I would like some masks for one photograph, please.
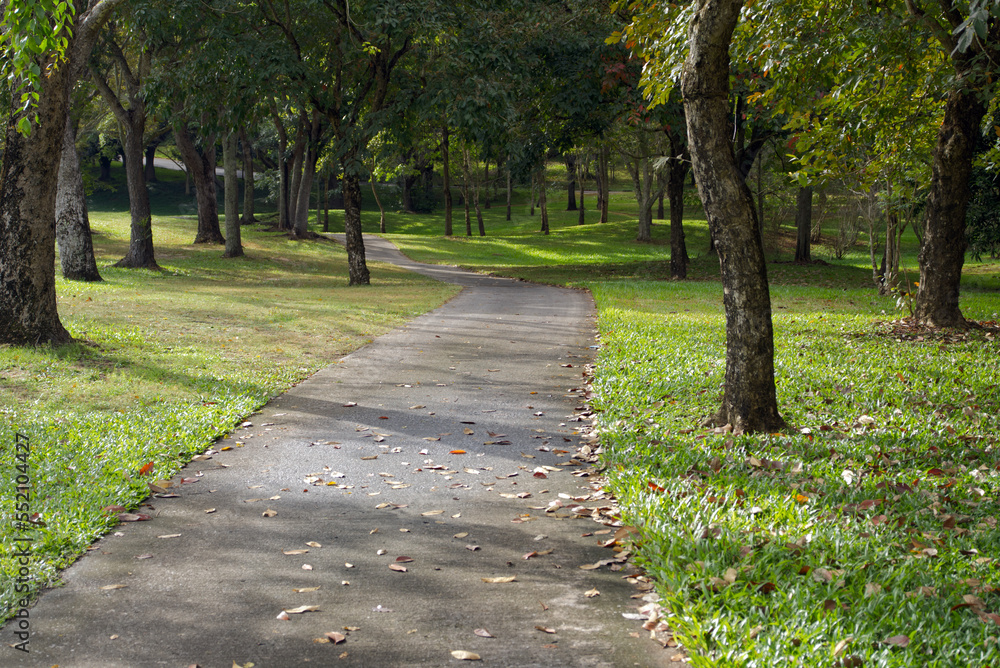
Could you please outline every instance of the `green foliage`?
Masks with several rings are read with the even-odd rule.
[[[5,3],[0,23],[0,74],[7,82],[9,89],[20,95],[17,125],[18,132],[28,135],[35,120],[33,109],[37,106],[41,81],[53,69],[62,66],[75,13],[73,3],[62,0],[20,0]]]

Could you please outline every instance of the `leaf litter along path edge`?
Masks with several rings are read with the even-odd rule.
[[[567,508],[608,506],[593,495],[592,478],[573,474],[588,467],[566,465],[581,444],[579,409],[593,334],[593,305],[588,294],[411,262],[381,238],[367,237],[368,256],[466,287],[450,302],[349,355],[276,399],[177,476],[198,481],[170,488],[177,498],[149,498],[141,511],[154,519],[123,524],[62,574],[65,586],[45,592],[31,611],[30,655],[7,648],[1,665],[96,667],[257,665],[434,666],[458,663],[475,654],[485,663],[504,666],[671,666],[677,650],[653,642],[635,619],[644,603],[624,577],[635,570],[615,561],[606,527]]]

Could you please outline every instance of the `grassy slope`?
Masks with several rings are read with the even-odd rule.
[[[595,373],[593,402],[604,446],[610,487],[619,498],[626,520],[643,528],[639,559],[657,579],[665,611],[676,636],[699,666],[830,665],[847,656],[859,657],[865,666],[985,665],[1000,660],[995,623],[978,615],[1000,612],[996,567],[1000,536],[996,528],[998,481],[997,431],[1000,406],[997,369],[1000,347],[996,333],[974,332],[965,339],[891,332],[896,302],[873,291],[867,249],[858,249],[836,262],[822,246],[813,252],[831,265],[769,264],[775,316],[777,379],[780,408],[792,427],[787,434],[736,438],[697,426],[717,408],[724,369],[725,339],[717,259],[695,257],[691,282],[668,282],[666,227],[656,227],[654,245],[635,246],[628,197],[615,197],[619,223],[575,227],[575,214],[556,213],[551,237],[541,238],[523,206],[510,226],[490,212],[488,239],[432,237],[443,227],[440,217],[390,220],[391,238],[416,259],[454,263],[522,278],[590,287],[599,307],[602,348]],[[961,304],[968,318],[1000,320],[1000,266],[995,262],[967,263]],[[688,247],[697,256],[705,244],[704,220],[688,220]],[[904,264],[915,281],[916,243],[911,237],[904,248]],[[909,638],[906,649],[882,641],[902,634]]]
[[[300,242],[254,228],[243,228],[246,259],[223,260],[221,247],[190,245],[196,228],[193,219],[154,218],[154,241],[164,273],[116,269],[109,266],[124,254],[127,244],[128,214],[98,212],[111,207],[95,205],[92,220],[103,283],[57,282],[60,316],[78,342],[57,349],[0,347],[0,441],[8,452],[0,464],[0,618],[14,605],[13,579],[18,567],[11,557],[16,467],[12,445],[14,430],[31,435],[32,512],[38,512],[47,526],[33,533],[32,589],[53,581],[59,568],[69,564],[92,540],[118,523],[103,507],[115,505],[133,507],[147,495],[146,481],[169,477],[194,454],[205,449],[269,399],[376,336],[437,305],[455,293],[455,288],[387,266],[373,266],[372,287],[348,289],[345,253],[333,242]],[[148,477],[140,478],[136,472],[149,461],[155,464]]]

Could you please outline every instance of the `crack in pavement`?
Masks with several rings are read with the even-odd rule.
[[[171,488],[180,498],[149,498],[143,511],[155,519],[123,525],[63,573],[64,586],[46,591],[31,610],[31,654],[7,650],[1,665],[121,668],[198,665],[204,668],[240,666],[436,666],[458,663],[452,651],[474,652],[487,664],[503,666],[659,666],[673,663],[633,618],[642,601],[629,599],[638,590],[623,577],[635,571],[629,563],[581,571],[580,566],[617,556],[597,543],[610,537],[606,527],[562,509],[546,513],[549,502],[593,495],[592,480],[567,463],[581,444],[577,404],[583,402],[583,373],[592,353],[594,308],[588,293],[478,275],[451,267],[421,265],[405,258],[386,240],[367,238],[368,259],[392,263],[466,287],[447,304],[374,341],[278,397],[178,475],[198,481]],[[347,636],[340,644],[315,642],[330,631]],[[316,610],[278,619],[279,612],[314,605]],[[598,497],[587,509],[609,504]]]

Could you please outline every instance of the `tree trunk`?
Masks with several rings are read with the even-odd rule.
[[[567,175],[567,211],[577,211],[576,196],[576,165],[577,159],[575,155],[571,153],[566,155],[565,160]]]
[[[721,264],[727,337],[726,367],[722,405],[714,420],[718,424],[730,424],[736,432],[774,431],[785,426],[777,408],[774,377],[772,320],[765,261],[752,199],[736,163],[732,147],[728,100],[730,71],[729,46],[743,4],[743,0],[696,0],[696,12],[689,29],[690,52],[683,66],[682,89],[693,169],[710,227],[714,231]]]
[[[225,178],[224,191],[226,236],[224,257],[231,258],[239,257],[244,255],[241,239],[241,222],[239,218],[239,182],[237,173],[238,169],[238,138],[237,131],[232,131],[224,138],[224,158]]]
[[[293,149],[293,155],[290,164],[290,174],[288,200],[288,229],[294,231],[295,224],[297,219],[297,211],[308,137],[306,126],[309,117],[302,111],[299,118],[296,134],[296,139]]]
[[[240,138],[242,145],[243,178],[244,186],[243,208],[241,224],[246,225],[257,222],[255,215],[255,178],[253,154],[253,148],[249,138],[249,134],[244,126],[240,132]]]
[[[539,202],[541,213],[541,232],[546,235],[550,235],[550,229],[547,205],[547,180],[544,162],[538,176],[539,190]]]
[[[442,142],[441,147],[442,151],[443,171],[443,185],[445,208],[445,236],[453,236],[453,224],[452,213],[453,205],[451,189],[450,172],[449,143],[449,132],[447,126],[442,127]]]
[[[811,186],[799,187],[797,198],[796,218],[797,240],[794,262],[811,262],[811,256],[812,206],[813,190]]]
[[[965,232],[967,206],[970,196],[969,183],[975,146],[986,107],[976,90],[966,89],[951,92],[946,103],[944,117],[933,154],[931,187],[926,206],[923,242],[919,254],[920,276],[914,315],[918,322],[938,327],[965,327],[967,323],[959,307],[960,281],[967,243]]]
[[[671,138],[672,150],[672,158],[669,164],[669,171],[667,181],[667,185],[670,209],[671,251],[671,277],[680,280],[686,279],[689,260],[686,249],[685,236],[683,226],[684,204],[684,181],[688,169],[687,152],[677,139]]]
[[[511,222],[512,206],[512,200],[513,190],[512,177],[510,169],[509,159],[507,160],[506,179],[506,221]]]
[[[314,179],[319,156],[318,151],[318,146],[310,145],[303,160],[303,167],[299,185],[299,192],[297,200],[294,227],[294,236],[304,238],[308,235],[308,226],[312,185]]]
[[[320,180],[321,184],[321,198],[323,213],[322,231],[327,234],[330,230],[330,200],[329,196],[330,182],[329,174],[328,173],[323,175]],[[326,167],[324,171],[329,172],[329,167]]]
[[[154,183],[158,181],[155,169],[155,157],[156,151],[159,145],[159,141],[156,141],[145,148],[145,178],[147,183]]]
[[[405,213],[411,214],[416,213],[413,201],[413,188],[418,179],[418,174],[408,173],[403,176],[402,200],[403,209]]]
[[[17,122],[22,116],[16,95],[7,115],[6,137],[0,172],[0,314],[0,342],[15,345],[61,344],[72,340],[57,314],[54,267],[55,257],[55,201],[59,162],[65,129],[68,91],[65,68],[55,68],[51,76],[43,79],[37,103],[38,121],[26,138],[17,131]]]
[[[346,166],[354,163],[354,156],[345,156],[344,163],[345,168],[342,182],[345,210],[346,249],[348,254],[349,276],[349,285],[370,285],[370,275],[366,262],[361,219],[361,195],[359,177],[349,172]]]
[[[386,225],[386,218],[385,211],[375,186],[375,175],[373,170],[370,174],[370,184],[372,192],[380,213],[380,233],[386,233],[387,230]]]
[[[580,192],[578,218],[578,225],[585,225],[585,170],[584,161],[580,161],[578,164],[578,181],[580,185]]]
[[[607,223],[609,219],[608,215],[609,211],[610,185],[609,169],[610,155],[610,149],[606,141],[600,148],[599,166],[601,195],[600,196],[600,223]]]
[[[99,167],[99,175],[98,180],[102,182],[109,182],[112,180],[111,171],[111,159],[107,156],[102,154],[98,157]]]
[[[478,226],[479,236],[486,236],[484,221],[480,204],[480,195],[481,185],[477,179],[474,185],[474,204]]]
[[[140,127],[125,126],[126,134],[124,144],[126,159],[125,167],[130,206],[131,222],[129,249],[125,257],[115,264],[115,267],[159,269],[154,257],[154,251],[152,239],[151,214],[149,195],[146,185],[142,157],[143,148],[142,141],[142,129],[145,124],[143,120]]]
[[[462,194],[464,206],[466,232],[466,236],[472,236],[472,232],[469,196],[470,192],[470,158],[467,146],[463,146],[462,150],[463,160],[463,177]]]
[[[189,173],[194,181],[198,211],[198,226],[194,243],[224,244],[225,240],[220,230],[216,176],[215,135],[205,138],[205,146],[199,150],[192,138],[186,121],[180,120],[174,126],[175,141]]]
[[[76,123],[67,117],[62,146],[62,153],[58,174],[58,186],[55,204],[56,218],[56,237],[58,244],[62,273],[65,279],[85,281],[101,281],[95,258],[84,187],[76,146]]]

